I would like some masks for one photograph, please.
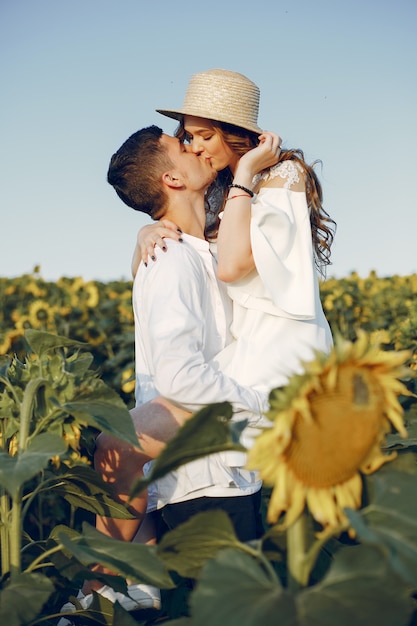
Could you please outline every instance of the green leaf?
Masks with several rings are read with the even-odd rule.
[[[233,414],[231,403],[226,402],[208,405],[196,413],[180,427],[176,434],[171,438],[159,456],[153,461],[151,473],[145,478],[141,478],[135,481],[132,487],[130,497],[132,498],[142,491],[153,481],[176,469],[181,465],[210,454],[226,450],[241,450],[245,452],[245,448],[238,444],[232,439],[229,422]]]
[[[88,574],[89,570],[63,548],[60,551],[54,552],[49,555],[51,561],[59,572],[63,576],[69,580],[75,585],[79,584],[79,587],[81,587]],[[61,543],[58,535],[63,532],[70,540],[75,542],[79,540],[80,534],[70,527],[63,525],[58,525],[53,527],[45,545],[45,550],[51,550]]]
[[[207,560],[213,558],[219,550],[228,547],[246,550],[246,546],[237,539],[233,526],[228,515],[223,511],[218,510],[199,513],[173,530],[165,534],[157,546],[157,554],[165,563],[169,570],[173,570],[185,577],[198,578],[201,569]]]
[[[81,508],[101,516],[123,519],[132,519],[134,516],[127,509],[125,505],[115,501],[112,495],[112,489],[110,485],[104,482],[94,469],[88,466],[75,466],[59,477],[57,484],[53,486],[54,494],[62,497],[76,508]]]
[[[67,552],[73,555],[83,564],[88,566],[97,563],[101,564],[116,573],[135,582],[151,584],[161,588],[167,589],[175,587],[166,567],[156,554],[156,546],[144,544],[119,541],[104,535],[88,524],[84,522],[82,536],[76,541],[71,537],[64,532],[58,534],[59,540],[64,545]]]
[[[294,599],[283,590],[279,581],[270,570],[266,572],[256,560],[243,552],[232,549],[225,549],[218,553],[215,559],[208,561],[202,571],[196,590],[191,594],[190,601],[192,623],[201,626],[212,626],[216,624],[227,624],[227,626],[257,626],[269,624],[295,625],[294,618],[295,614]]]
[[[151,616],[147,619],[143,619],[138,621],[128,612],[121,607],[119,603],[114,604],[114,613],[113,624],[119,626],[137,626],[140,624],[152,624],[153,620],[149,619]],[[149,612],[152,614],[152,611]]]
[[[76,359],[66,359],[66,367],[67,371],[73,374],[74,376],[81,377],[88,372],[91,373],[90,367],[94,360],[94,356],[90,353],[83,354],[78,354]]]
[[[406,472],[392,471],[379,472],[368,479],[373,486],[373,497],[371,503],[359,513],[348,510],[346,512],[352,525],[361,541],[388,547],[391,566],[406,582],[416,588],[417,578],[417,500],[416,496],[417,480],[416,476]]]
[[[82,342],[76,341],[63,336],[56,335],[43,331],[32,329],[25,329],[25,338],[32,351],[40,355],[45,353],[52,349],[64,347],[82,347],[87,348],[89,344]]]
[[[129,411],[120,398],[115,392],[103,384],[89,393],[87,397],[76,399],[64,404],[62,408],[66,411],[71,414],[79,421],[117,438],[127,442],[134,446],[139,447],[138,441],[132,419]]]
[[[333,624],[340,626],[368,626],[373,623],[382,626],[408,626],[413,607],[410,590],[391,568],[385,552],[378,546],[358,545],[343,548],[335,554],[333,562],[327,575],[323,581],[315,586],[299,593],[296,600],[298,620],[294,625],[299,624],[303,626],[329,626]],[[284,614],[280,613],[283,617],[283,623],[287,623]]]
[[[0,591],[0,623],[3,626],[21,626],[29,623],[39,615],[43,606],[53,592],[54,588],[53,584],[46,576],[34,573],[22,574],[14,578],[12,583],[6,585]]]
[[[46,467],[52,457],[63,454],[67,448],[66,444],[60,436],[49,433],[42,433],[33,440],[28,448],[21,453],[13,457],[7,453],[0,450],[0,485],[4,487],[12,497],[16,494],[19,488]]]
[[[167,622],[168,626],[198,626],[194,620],[190,617],[181,617],[181,618],[170,620]]]
[[[283,589],[278,578],[254,559],[242,552],[230,549],[223,550],[204,566],[197,586],[190,598],[192,624],[207,626],[224,623],[228,626],[258,626],[262,624],[279,624],[295,626],[368,626],[373,623],[382,626],[407,626],[413,609],[413,605],[409,590],[390,568],[388,561],[381,550],[370,546],[352,546],[341,549],[335,556],[332,566],[324,580],[314,587],[306,588],[295,594]]]

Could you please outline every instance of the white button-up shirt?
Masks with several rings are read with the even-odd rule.
[[[238,417],[250,419],[252,425],[257,423],[263,411],[268,410],[267,394],[241,386],[233,379],[220,372],[214,357],[229,342],[230,307],[225,290],[216,278],[215,261],[207,241],[184,234],[182,243],[167,239],[165,243],[169,249],[166,253],[156,249],[157,261],[139,267],[133,287],[133,304],[135,319],[136,383],[136,404],[142,404],[160,395],[191,411],[196,411],[210,403],[230,401]],[[250,494],[259,489],[261,484],[256,474],[233,465],[233,458],[238,458],[241,466],[242,454],[220,453],[186,464],[149,488],[150,508],[205,495],[222,496]]]

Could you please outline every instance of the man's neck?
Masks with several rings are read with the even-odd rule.
[[[193,198],[189,196],[184,196],[175,202],[171,202],[163,218],[174,222],[183,232],[198,238],[204,239],[205,219],[204,197]]]

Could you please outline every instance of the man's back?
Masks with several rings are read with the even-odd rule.
[[[136,337],[136,398],[138,405],[160,395],[194,412],[208,404],[224,400],[234,401],[247,407],[246,391],[219,372],[212,361],[229,339],[230,304],[216,276],[214,259],[205,240],[183,235],[184,243],[168,242],[169,253],[159,252],[158,259],[147,267],[141,265],[135,280],[133,292]],[[202,496],[225,497],[250,494],[258,490],[261,484],[255,473],[234,466],[229,460],[237,458],[234,452],[213,455],[187,464],[152,485],[149,490],[149,509]]]

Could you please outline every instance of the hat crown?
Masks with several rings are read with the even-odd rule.
[[[181,110],[167,110],[157,109],[160,113],[179,120],[184,115],[190,115],[229,123],[257,133],[262,132],[257,123],[259,109],[260,93],[259,88],[250,80],[240,73],[221,69],[214,69],[192,75],[188,85]]]

